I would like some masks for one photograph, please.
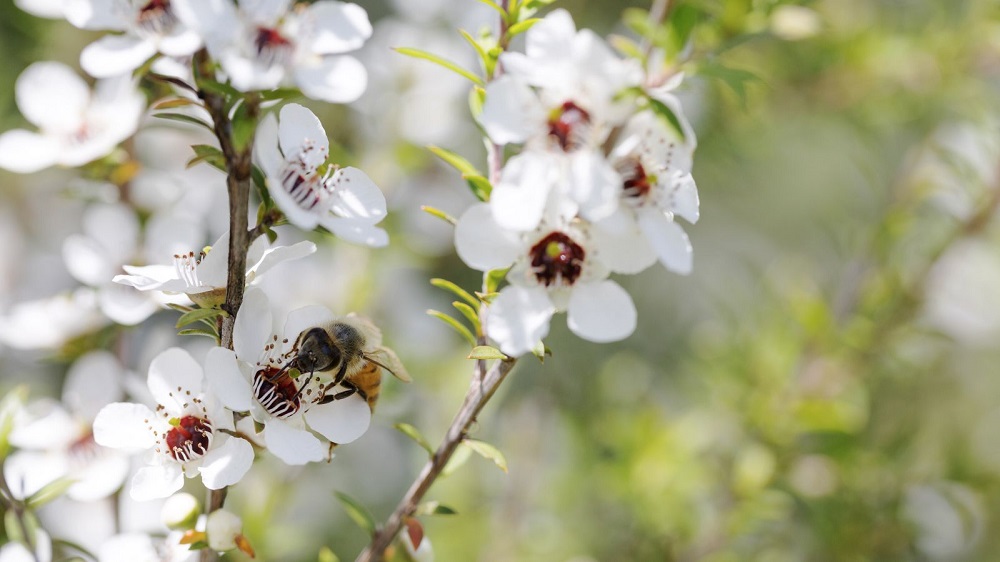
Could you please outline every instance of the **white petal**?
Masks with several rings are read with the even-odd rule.
[[[113,261],[116,267],[121,265],[120,261],[129,257],[135,252],[141,227],[135,211],[123,203],[93,205],[85,211],[83,219],[83,232],[89,237],[95,240],[107,252],[107,260]],[[101,282],[107,281],[106,277]]]
[[[255,362],[261,355],[268,340],[272,334],[273,326],[272,314],[268,298],[262,290],[252,286],[246,291],[244,299],[236,318],[233,337],[234,349],[238,358],[251,363]]]
[[[53,165],[58,161],[60,150],[59,143],[52,138],[28,131],[19,129],[9,131],[0,135],[0,167],[16,173],[33,173]]]
[[[31,65],[19,76],[15,84],[15,94],[18,107],[26,119],[44,130],[59,131],[71,133],[76,131],[82,126],[84,113],[90,102],[90,90],[86,83],[75,72],[65,65],[57,62],[39,62]]]
[[[357,219],[339,218],[332,215],[328,215],[320,220],[320,224],[329,230],[338,237],[350,242],[371,247],[385,247],[388,243],[388,234],[381,228],[375,226],[363,219]]]
[[[278,207],[285,215],[289,223],[305,231],[310,231],[316,228],[320,220],[320,213],[326,214],[328,210],[324,209],[319,210],[320,212],[315,212],[301,208],[295,200],[285,189],[278,176],[268,176],[267,180],[268,190],[273,200]]]
[[[531,350],[548,334],[550,320],[556,310],[543,287],[532,287],[508,286],[504,288],[490,306],[490,311],[486,322],[489,337],[496,341],[503,352],[512,356],[519,356]]]
[[[590,150],[579,150],[571,158],[571,168],[570,193],[572,197],[580,206],[580,214],[589,221],[597,221],[609,216],[616,210],[623,184],[622,178],[600,153]]]
[[[640,229],[631,211],[621,208],[606,219],[593,224],[590,233],[591,242],[594,246],[596,259],[614,272],[628,274],[637,274],[657,262],[657,256],[645,235]]]
[[[211,249],[197,266],[197,274],[199,282],[204,286],[221,288],[226,287],[229,249],[230,238],[227,230],[218,240],[211,245]]]
[[[116,535],[109,538],[101,543],[97,553],[99,562],[148,562],[162,559],[153,543],[152,539],[148,534],[136,532]]]
[[[126,23],[122,11],[115,5],[117,0],[66,0],[65,5],[66,18],[71,24],[79,28],[94,30],[126,30]]]
[[[699,218],[699,198],[696,185],[691,174],[685,174],[679,177],[673,179],[670,210],[693,224],[697,222]]]
[[[279,176],[284,160],[278,149],[278,121],[276,115],[270,111],[262,120],[257,129],[254,147],[254,155],[257,162],[266,176],[275,177]]]
[[[252,374],[243,371],[243,366],[237,359],[233,351],[219,347],[212,347],[206,356],[205,365],[205,372],[206,381],[213,394],[228,408],[237,412],[244,412],[250,410],[253,399],[253,393],[249,378]],[[248,370],[253,368],[247,365]]]
[[[663,265],[670,270],[680,274],[687,274],[691,272],[693,263],[692,248],[689,240],[683,229],[659,210],[649,209],[639,213],[639,224]]]
[[[15,424],[10,434],[10,443],[16,447],[24,449],[66,449],[81,436],[83,429],[79,420],[73,418],[66,410],[61,403],[53,399],[44,398],[34,401],[26,406],[24,412],[26,419]]]
[[[173,280],[177,280],[176,273],[176,269],[172,266],[161,265],[141,266],[141,267],[125,265],[123,268],[129,275],[117,275],[112,279],[116,283],[133,287],[141,291],[145,291],[158,289],[165,283]]]
[[[289,246],[281,246],[270,248],[264,251],[257,263],[250,268],[251,275],[248,281],[258,278],[263,274],[276,265],[283,262],[303,258],[316,252],[316,246],[313,242],[307,241],[303,241]]]
[[[528,57],[535,59],[562,59],[570,57],[574,38],[576,34],[576,28],[571,15],[564,9],[556,9],[548,14],[527,32],[525,51]]]
[[[361,47],[365,40],[372,36],[372,28],[365,10],[358,5],[332,1],[320,1],[309,6],[306,13],[315,22],[313,31],[314,35],[310,44],[310,50],[317,54],[335,54],[350,51]]]
[[[80,63],[82,68],[90,75],[99,78],[116,76],[130,72],[143,64],[156,53],[155,45],[151,41],[130,35],[106,35],[84,48],[81,54]]]
[[[318,432],[334,443],[342,444],[351,442],[362,436],[368,429],[371,419],[371,410],[364,399],[356,394],[342,400],[336,400],[327,404],[316,405],[309,409],[304,416],[306,422],[310,428]]]
[[[490,203],[495,221],[503,228],[519,231],[529,231],[535,229],[541,220],[550,193],[559,173],[558,166],[559,162],[549,155],[530,152],[524,152],[508,160],[499,183],[491,193]]]
[[[64,17],[64,0],[15,0],[14,3],[17,7],[33,15],[40,17],[54,19],[60,19]]]
[[[147,466],[140,468],[132,478],[130,489],[130,495],[133,500],[140,501],[147,501],[155,499],[166,498],[183,487],[184,476],[180,464],[169,462],[161,465]]]
[[[99,285],[111,278],[118,269],[118,264],[113,264],[107,260],[108,254],[106,248],[102,247],[97,240],[82,234],[72,234],[63,241],[62,253],[64,264],[71,275],[80,282],[90,285]]]
[[[151,362],[147,379],[147,384],[154,399],[166,408],[167,412],[173,415],[177,415],[185,411],[184,404],[190,403],[190,395],[200,394],[202,389],[203,375],[202,368],[185,349],[177,348],[170,348],[157,355]]]
[[[327,308],[321,305],[311,305],[293,310],[288,315],[282,332],[285,338],[289,338],[290,342],[287,346],[283,347],[283,351],[291,348],[291,346],[302,332],[310,328],[327,324],[334,321],[337,317]]]
[[[78,417],[87,420],[93,420],[99,410],[108,404],[121,399],[123,393],[122,382],[124,371],[116,357],[108,351],[96,350],[82,356],[70,367],[63,385],[62,400]]]
[[[145,405],[129,403],[112,403],[102,409],[95,418],[93,428],[95,441],[99,444],[106,447],[133,450],[149,449],[155,445],[156,439],[150,427],[151,423],[157,420],[156,414]]]
[[[288,465],[301,465],[326,459],[327,449],[313,434],[306,430],[293,427],[279,420],[272,420],[266,424],[263,434],[268,450]]]
[[[386,216],[386,204],[385,197],[374,182],[361,170],[351,167],[339,169],[331,178],[335,188],[330,209],[340,217],[366,219],[372,223],[377,222]]]
[[[267,90],[275,88],[284,80],[286,73],[286,69],[284,65],[277,64],[268,66],[264,66],[255,59],[242,56],[238,50],[226,49],[218,57],[222,68],[229,77],[233,87],[241,91]]]
[[[471,268],[483,271],[508,267],[518,258],[522,249],[519,234],[502,228],[493,218],[493,213],[488,204],[480,203],[471,207],[463,214],[455,228],[455,247],[460,258]]]
[[[94,501],[109,496],[120,488],[127,478],[130,468],[130,462],[126,455],[100,455],[74,474],[77,480],[67,491],[67,496],[73,500],[83,502]]]
[[[238,483],[250,468],[254,459],[254,451],[250,443],[243,439],[230,436],[222,445],[214,448],[206,454],[201,465],[198,469],[201,474],[205,488],[215,490]]]
[[[7,484],[15,498],[26,499],[40,490],[45,486],[65,476],[76,477],[68,474],[69,468],[66,456],[39,451],[33,451],[21,450],[10,455],[3,464],[3,474]]]
[[[158,50],[167,56],[176,57],[185,57],[190,55],[197,51],[202,45],[202,38],[194,31],[178,27],[173,34],[162,38],[159,42]]]
[[[513,77],[505,75],[490,83],[486,90],[486,99],[479,119],[491,140],[498,144],[522,143],[532,136],[544,132],[546,120],[545,112],[538,98],[526,83]]]
[[[253,22],[259,24],[272,24],[276,22],[289,11],[292,0],[238,0],[239,9]]]
[[[325,157],[329,152],[329,142],[324,128],[318,117],[310,110],[299,104],[291,103],[286,105],[280,110],[278,131],[280,147],[286,158],[292,158],[300,153],[305,142],[310,141],[319,148]]]
[[[601,282],[577,284],[573,289],[569,300],[567,322],[570,330],[582,338],[599,343],[617,341],[628,337],[636,327],[637,313],[630,295],[619,285],[613,281],[605,280]]]
[[[300,64],[294,68],[294,80],[304,95],[312,99],[334,103],[347,103],[357,100],[364,92],[367,86],[367,73],[363,65],[355,58],[348,56],[325,56],[317,64]]]

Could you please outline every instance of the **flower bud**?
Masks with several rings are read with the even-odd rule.
[[[206,525],[207,541],[210,548],[215,551],[222,552],[238,548],[252,558],[255,556],[254,551],[249,542],[242,534],[242,521],[238,516],[224,509],[220,509],[210,513],[207,517]]]
[[[193,529],[201,512],[201,507],[199,502],[195,497],[190,494],[184,493],[178,493],[167,499],[162,508],[161,513],[161,520],[165,526],[172,530],[184,530]]]

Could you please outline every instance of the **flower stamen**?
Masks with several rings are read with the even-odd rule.
[[[253,42],[258,60],[267,67],[278,66],[286,66],[290,60],[294,49],[292,42],[280,33],[277,29],[264,27],[258,27]]]
[[[186,462],[199,458],[207,453],[211,445],[213,434],[213,427],[210,420],[189,415],[181,418],[165,433],[165,440],[168,454],[179,462]]]
[[[532,268],[538,282],[546,286],[566,284],[571,285],[578,279],[581,274],[586,253],[582,246],[577,243],[567,235],[561,232],[552,232],[543,238],[531,248],[530,252]]]
[[[160,35],[168,33],[176,24],[178,20],[171,9],[170,0],[151,0],[140,8],[136,16],[137,25],[140,30],[151,35]]]
[[[583,145],[586,131],[591,122],[590,114],[572,101],[566,101],[559,107],[551,112],[548,123],[550,137],[554,139],[562,150],[568,152],[578,149]]]

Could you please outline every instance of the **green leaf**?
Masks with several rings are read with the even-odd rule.
[[[414,426],[404,423],[397,423],[393,426],[399,431],[414,441],[424,449],[429,455],[433,455],[434,451],[430,444]]]
[[[214,318],[220,316],[229,316],[224,310],[208,308],[210,309],[197,309],[184,313],[177,321],[175,325],[176,328],[181,328],[199,321]]]
[[[244,101],[237,109],[232,120],[232,130],[231,134],[234,146],[239,151],[245,150],[252,142],[258,121],[247,113],[248,104]]]
[[[428,501],[417,506],[414,513],[415,516],[426,515],[457,515],[458,513],[455,509],[441,504],[437,501]]]
[[[706,76],[718,79],[730,87],[737,96],[743,108],[746,109],[747,99],[747,84],[751,82],[760,82],[761,80],[758,76],[751,72],[745,70],[729,68],[717,63],[704,63],[697,66],[697,73]]]
[[[171,309],[182,312],[182,313],[191,311],[192,310],[196,310],[192,307],[173,303],[166,303],[166,306]]]
[[[608,37],[608,42],[613,48],[626,57],[641,60],[645,58],[644,54],[640,45],[635,41],[630,38],[620,35],[613,34]]]
[[[173,113],[154,113],[152,117],[168,120],[176,121],[203,127],[214,134],[214,130],[212,126],[205,122],[197,118],[183,114]]]
[[[471,456],[472,451],[463,441],[455,450],[452,456],[448,461],[442,470],[441,475],[443,478],[451,475],[465,464]]]
[[[481,327],[477,309],[472,307],[464,302],[455,301],[451,304],[475,327],[478,336],[480,332]]]
[[[269,101],[274,100],[285,100],[304,96],[298,88],[277,88],[279,89],[258,92],[261,99]]]
[[[320,550],[318,556],[317,562],[340,562],[339,558],[328,546],[323,546]]]
[[[174,98],[172,99],[163,99],[153,104],[150,109],[155,110],[162,110],[193,105],[201,107],[201,104],[197,101],[186,98]]]
[[[499,285],[505,278],[510,268],[506,268],[504,269],[497,269],[484,273],[483,289],[484,288],[483,293],[488,294],[497,293]],[[482,295],[479,299],[483,300]]]
[[[371,536],[373,536],[376,530],[376,524],[370,512],[358,502],[343,492],[335,491],[335,495],[342,504],[346,512],[357,524]]]
[[[480,302],[472,295],[452,282],[441,278],[431,278],[430,283],[434,286],[446,290],[461,298],[473,307],[478,308]]]
[[[477,174],[471,175],[463,174],[463,179],[465,179],[473,194],[481,201],[488,201],[492,191],[492,186],[490,182],[486,177]]]
[[[502,17],[506,18],[508,14],[506,12],[502,7],[492,0],[477,0],[480,2],[492,8],[498,12]]]
[[[186,167],[190,168],[199,163],[204,162],[224,172],[227,172],[225,157],[219,149],[209,145],[195,145],[191,147],[195,151],[195,156],[187,162]]]
[[[25,502],[31,509],[36,509],[62,496],[77,480],[69,477],[64,477],[55,480],[44,486],[25,500]]]
[[[439,158],[460,172],[465,177],[466,175],[473,176],[481,174],[469,161],[458,155],[446,149],[431,145],[426,148]]]
[[[508,467],[505,459],[502,453],[494,446],[486,442],[470,438],[466,438],[463,442],[473,451],[485,458],[491,461],[504,472],[508,473]]]
[[[530,351],[534,356],[539,359],[540,363],[544,364],[545,356],[552,356],[552,350],[542,342],[540,342]]]
[[[670,107],[661,101],[651,97],[649,100],[650,107],[655,114],[666,122],[674,131],[679,137],[683,141],[687,140],[683,127],[678,117]]]
[[[219,340],[219,334],[213,329],[206,327],[196,327],[194,328],[179,330],[178,335],[184,336],[195,335],[209,337],[217,341]]]
[[[478,118],[482,113],[486,95],[485,89],[477,86],[471,89],[469,93],[469,105],[470,111],[473,117]]]
[[[473,348],[478,344],[477,340],[470,330],[455,319],[439,311],[433,310],[427,310],[427,314],[428,314],[444,322],[452,328],[468,341]]]
[[[484,70],[487,70],[487,74],[489,74],[488,66],[490,58],[487,50],[470,34],[466,31],[460,29],[459,32],[474,49],[480,57]]]
[[[508,30],[508,35],[512,37],[525,32],[541,20],[541,18],[529,18],[512,25]]]
[[[428,52],[417,49],[405,47],[401,47],[392,49],[401,54],[415,58],[427,60],[454,72],[468,79],[477,85],[484,86],[485,84],[482,78],[453,62]]]
[[[14,388],[7,392],[0,403],[0,460],[5,459],[11,448],[9,437],[14,425],[14,420],[16,413],[20,411],[27,399],[28,393],[28,388],[22,385]]]
[[[243,97],[243,93],[229,85],[206,79],[202,79],[197,82],[198,87],[203,90],[220,95],[228,99],[239,99]]]
[[[432,206],[422,205],[421,210],[431,215],[441,219],[453,225],[457,225],[458,220],[445,212]]]
[[[504,360],[509,358],[495,347],[489,346],[476,346],[468,356],[467,359],[484,360],[492,360],[497,359]]]

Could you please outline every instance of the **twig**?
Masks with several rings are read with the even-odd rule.
[[[244,297],[247,253],[250,243],[250,232],[248,224],[249,196],[251,185],[253,138],[249,139],[245,147],[236,147],[232,134],[232,124],[227,109],[226,98],[216,93],[202,89],[198,92],[213,120],[214,130],[226,162],[229,206],[229,239],[227,273],[226,300],[222,307],[229,314],[222,319],[220,345],[233,350],[233,328]],[[197,75],[201,77],[213,77],[212,63],[203,49],[194,56]],[[227,493],[227,488],[209,491],[206,513],[210,513],[222,507]],[[253,119],[257,118],[259,99],[253,95],[248,95],[244,101],[248,116]],[[209,547],[201,551],[200,562],[216,562],[219,555]]]
[[[473,379],[462,406],[452,422],[444,439],[384,525],[379,528],[372,538],[371,543],[357,558],[355,562],[376,562],[381,560],[386,549],[400,531],[406,518],[412,516],[420,501],[441,473],[457,448],[466,437],[468,429],[516,363],[516,359],[508,359],[497,363],[483,375],[481,366],[477,364],[477,375]]]

